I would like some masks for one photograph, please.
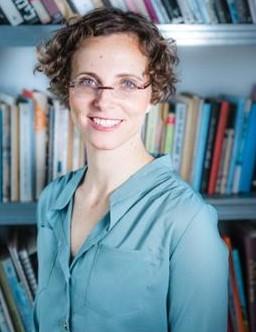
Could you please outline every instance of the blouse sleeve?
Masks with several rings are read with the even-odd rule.
[[[168,306],[169,332],[185,332],[189,331],[212,332],[227,332],[228,296],[228,250],[224,242],[220,237],[217,225],[218,221],[217,214],[214,208],[207,204],[204,205],[189,224],[180,239],[170,258],[170,278],[169,285]]]

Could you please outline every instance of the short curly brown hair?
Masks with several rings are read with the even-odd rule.
[[[71,61],[74,53],[85,39],[94,36],[100,36],[109,35],[115,33],[131,33],[137,36],[142,53],[148,58],[148,65],[147,72],[152,85],[152,92],[151,103],[155,104],[164,101],[170,96],[175,94],[177,79],[174,71],[174,67],[179,61],[175,41],[172,39],[164,39],[156,26],[141,15],[130,11],[126,12],[116,8],[98,8],[81,17],[79,16],[69,19],[64,27],[58,30],[52,38],[37,47],[37,56],[38,62],[35,67],[35,71],[43,72],[50,80],[50,85],[49,90],[53,92],[64,104],[68,105],[68,87],[71,75]]]

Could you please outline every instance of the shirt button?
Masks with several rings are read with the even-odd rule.
[[[67,321],[64,322],[64,327],[65,331],[68,331],[69,330],[69,326]]]

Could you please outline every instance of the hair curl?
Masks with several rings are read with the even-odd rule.
[[[98,8],[81,17],[77,16],[68,20],[63,28],[59,29],[52,38],[37,47],[37,58],[38,62],[35,67],[34,71],[43,72],[50,80],[50,85],[49,90],[55,94],[64,104],[68,105],[68,85],[71,75],[71,61],[74,53],[85,39],[94,36],[103,36],[115,33],[132,33],[138,38],[141,51],[148,59],[148,66],[147,70],[152,86],[152,95],[151,102],[154,104],[165,100],[176,93],[176,86],[177,80],[173,67],[179,63],[175,41],[172,39],[164,39],[156,26],[142,15],[128,11],[128,13],[116,8]]]

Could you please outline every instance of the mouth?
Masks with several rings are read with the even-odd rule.
[[[113,129],[119,127],[119,126],[123,120],[119,119],[107,119],[95,117],[89,117],[89,118],[91,121],[91,123],[95,129]]]

